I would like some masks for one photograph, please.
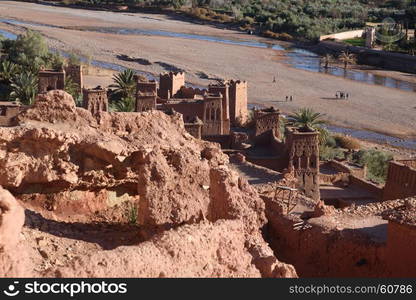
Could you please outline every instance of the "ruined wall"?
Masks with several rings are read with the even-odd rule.
[[[319,141],[317,132],[301,132],[292,128],[288,128],[286,144],[288,148],[289,162],[288,169],[294,172],[295,175],[299,182],[299,187],[304,191],[305,195],[314,199],[320,199],[319,184]]]
[[[235,81],[231,80],[229,83],[229,90],[230,112],[230,119],[232,125],[240,125],[245,123],[247,119],[248,112],[247,111],[247,105],[248,101],[247,96],[247,81]]]
[[[177,112],[183,115],[183,119],[184,123],[188,123],[192,121],[195,117],[197,117],[202,120],[203,120],[204,114],[204,105],[202,100],[184,99],[185,100],[178,101],[174,101],[172,100],[168,102],[163,104],[163,109],[167,110],[172,109]]]
[[[254,111],[255,124],[255,128],[254,139],[255,144],[269,144],[273,137],[280,138],[280,112],[277,110],[273,110],[269,111],[263,110],[265,111]]]
[[[387,240],[387,263],[393,277],[416,277],[416,261],[415,257],[416,249],[416,227],[405,224],[400,224],[394,221],[389,221],[388,225]]]
[[[204,124],[202,130],[202,134],[203,136],[228,134],[223,129],[224,124],[223,121],[223,108],[222,101],[223,99],[221,94],[216,96],[206,96],[203,102],[203,106],[204,114],[202,119]],[[228,130],[229,133],[229,127]]]
[[[357,185],[373,194],[373,197],[378,200],[382,200],[383,196],[383,187],[375,184],[366,180],[350,174],[349,179],[350,183],[353,184]]]
[[[231,135],[207,135],[202,138],[206,141],[212,142],[220,144],[221,149],[230,149],[231,147]]]
[[[202,133],[202,123],[185,123],[184,126],[185,126],[185,130],[194,137],[198,139],[201,139]]]
[[[174,96],[176,98],[193,99],[197,97],[195,96],[200,96],[202,97],[207,91],[206,89],[202,89],[190,87],[182,86],[179,90]]]
[[[19,114],[22,109],[22,107],[15,105],[17,106],[4,105],[0,105],[0,126],[12,126],[13,124],[13,118]]]
[[[65,71],[41,70],[40,70],[38,74],[38,93],[45,93],[51,90],[63,90],[65,86]]]
[[[415,163],[407,160],[402,162],[400,161],[393,161],[389,162],[388,173],[383,195],[383,200],[388,200],[404,198],[416,195],[416,168],[412,167]]]
[[[331,160],[325,163],[325,165],[327,165],[331,168],[343,173],[347,173],[355,176],[361,178],[365,178],[366,176],[366,167],[361,168],[350,165],[345,164],[341,162],[339,162],[335,160]]]
[[[83,87],[83,76],[82,71],[83,73],[83,69],[82,65],[69,65],[65,67],[65,72],[67,77],[70,77],[72,81],[78,85],[78,92],[81,92]]]
[[[173,97],[179,91],[181,87],[185,85],[185,73],[181,72],[171,72],[164,74],[160,74],[159,88],[158,95],[160,97],[163,99],[169,99]]]
[[[154,81],[142,81],[138,80],[137,82],[136,89],[136,97],[135,110],[136,112],[140,112],[152,110],[156,109],[157,95],[157,83]]]
[[[223,83],[218,83],[220,84],[210,84],[208,88],[209,93],[216,94],[221,94],[223,98],[222,99],[222,119],[225,121],[230,122],[230,108],[229,91],[229,87],[227,83],[221,84]]]
[[[102,111],[108,111],[108,106],[107,91],[98,87],[94,89],[83,89],[83,107],[92,113],[93,115]]]
[[[353,230],[346,229],[338,231],[323,227],[314,225],[311,227],[295,227],[302,220],[287,218],[267,208],[267,216],[269,221],[267,231],[267,238],[278,259],[287,263],[292,263],[295,267],[300,277],[383,277],[390,276],[386,264],[386,244],[383,242],[378,242],[372,241],[363,237],[358,234],[354,234]]]

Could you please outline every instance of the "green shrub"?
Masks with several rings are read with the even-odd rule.
[[[343,150],[342,152],[342,149],[329,147],[327,146],[320,146],[319,151],[320,156],[320,160],[325,161],[327,161],[335,159],[339,159],[341,160],[345,158],[345,154]]]
[[[336,148],[337,146],[337,144],[335,138],[331,135],[329,135],[326,139],[325,147],[326,146],[327,146],[331,148]]]
[[[388,166],[388,162],[393,159],[392,154],[386,152],[375,150],[361,150],[353,154],[352,158],[352,162],[357,164],[361,166],[367,166],[367,178],[378,183],[384,183],[387,177]]]

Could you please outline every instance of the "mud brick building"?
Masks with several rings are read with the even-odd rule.
[[[53,70],[49,70],[41,69],[38,74],[38,93],[45,93],[51,90],[63,90],[65,87],[65,77],[66,75],[64,70],[58,70],[60,71]]]
[[[93,115],[101,111],[108,111],[108,104],[107,91],[99,86],[93,89],[83,89],[83,108],[84,108],[91,112]]]

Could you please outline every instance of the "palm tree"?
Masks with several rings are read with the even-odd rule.
[[[333,59],[332,55],[328,54],[325,54],[323,57],[324,68],[327,69],[328,69],[329,65],[329,64],[332,60]]]
[[[79,85],[72,80],[71,76],[67,76],[65,79],[64,88],[65,92],[66,92],[72,96],[76,104],[79,105],[79,99],[81,94]]]
[[[0,79],[5,82],[10,82],[11,80],[15,75],[18,71],[18,65],[15,64],[7,60],[0,63]]]
[[[115,83],[115,94],[118,94],[119,98],[133,97],[136,85],[135,78],[134,79],[135,73],[132,69],[127,69],[113,76],[113,80]]]
[[[121,112],[133,112],[135,108],[135,99],[131,97],[126,97],[111,103],[111,109],[112,111]]]
[[[328,137],[329,137],[329,133],[327,129],[322,126],[327,123],[322,118],[323,114],[316,112],[309,108],[302,108],[293,114],[289,116],[293,121],[294,125],[299,128],[303,131],[319,131],[319,137],[321,144],[325,143]]]
[[[339,58],[340,61],[343,62],[344,66],[344,69],[347,69],[348,64],[352,64],[355,63],[356,59],[355,60],[355,55],[350,53],[347,51],[342,51],[338,58]]]
[[[10,98],[15,101],[21,102],[22,104],[29,105],[33,104],[36,96],[38,87],[37,86],[37,77],[32,73],[28,72],[24,72],[15,76],[11,81],[11,87],[12,91],[10,95]]]

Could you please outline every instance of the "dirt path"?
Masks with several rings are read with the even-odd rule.
[[[266,49],[216,43],[208,41],[192,40],[174,37],[127,35],[121,35],[36,26],[25,26],[39,31],[47,37],[51,46],[65,50],[76,50],[89,55],[95,59],[118,64],[149,72],[156,75],[172,66],[185,70],[189,82],[200,85],[208,84],[209,80],[201,78],[207,75],[211,78],[230,78],[247,80],[249,84],[249,102],[275,106],[287,113],[302,107],[311,107],[315,110],[325,114],[327,119],[334,124],[347,127],[370,130],[395,135],[416,136],[416,93],[362,83],[334,76],[294,69],[283,62],[284,52]],[[136,14],[90,11],[8,1],[1,1],[0,6],[0,17],[18,19],[67,27],[76,26],[91,26],[116,27],[161,30],[233,38],[240,38],[258,40],[262,38],[249,36],[242,33],[174,20],[167,16],[148,14]],[[149,60],[150,65],[122,61],[116,57],[121,54]],[[349,101],[333,101],[336,90],[349,91],[350,97]],[[292,95],[295,101],[288,103],[282,102],[286,95]],[[274,75],[277,79],[277,83],[272,82]],[[12,26],[2,24],[3,28]]]

